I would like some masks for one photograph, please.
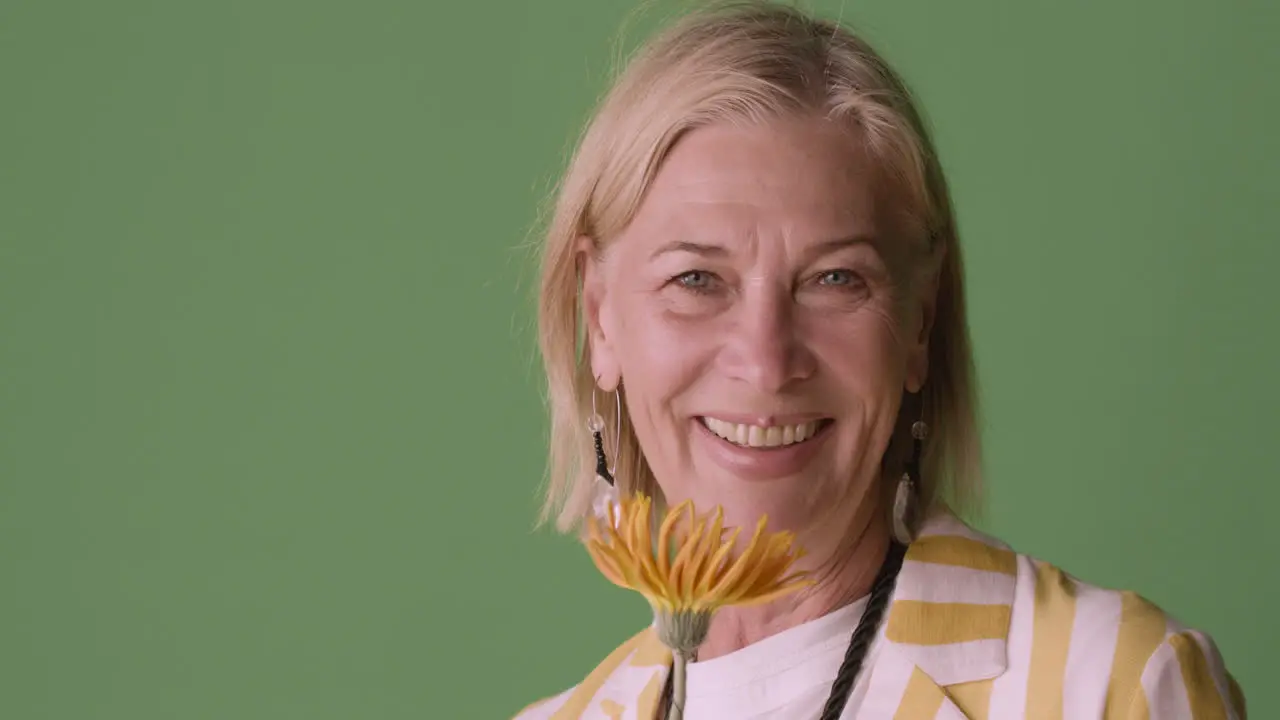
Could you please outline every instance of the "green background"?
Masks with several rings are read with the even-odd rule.
[[[7,720],[129,718],[502,718],[573,683],[645,619],[640,601],[600,579],[579,546],[548,531],[533,532],[546,436],[532,328],[530,232],[567,149],[606,78],[617,32],[636,5],[630,0],[547,2],[4,0],[0,5],[0,716]],[[1050,2],[826,1],[813,6],[857,24],[913,82],[934,125],[960,210],[983,400],[991,502],[980,526],[1095,583],[1136,589],[1217,639],[1259,719],[1280,714],[1268,684],[1277,670],[1276,461],[1277,243],[1277,5],[1203,0]],[[625,48],[663,18],[667,3],[630,23]]]

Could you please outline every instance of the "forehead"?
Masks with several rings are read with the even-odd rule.
[[[875,234],[873,169],[860,140],[850,128],[824,118],[796,118],[749,125],[716,124],[693,129],[677,143],[659,169],[632,223],[638,227],[708,231],[718,230],[813,235],[815,240],[832,235]]]

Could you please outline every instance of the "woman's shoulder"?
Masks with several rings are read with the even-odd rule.
[[[555,696],[540,699],[523,708],[512,720],[552,720],[562,709],[576,688],[576,685]]]
[[[578,683],[555,695],[534,702],[519,712],[512,720],[550,720],[585,717],[593,707],[602,717],[614,717],[631,707],[636,707],[635,717],[652,717],[671,658],[670,651],[663,646],[649,627],[633,635],[615,649]]]
[[[1135,590],[1101,586],[1076,576],[1053,563],[1019,551],[943,511],[926,522],[917,541],[910,546],[890,614],[889,638],[901,640],[927,664],[954,659],[942,648],[987,647],[993,660],[987,674],[994,684],[1001,675],[1021,677],[1026,686],[1068,697],[1065,703],[1104,708],[1103,718],[1126,718],[1145,707],[1151,710],[1166,703],[1189,703],[1190,709],[1214,708],[1206,717],[1245,718],[1244,699],[1238,684],[1227,669],[1214,639],[1204,630],[1189,626]],[[913,621],[894,627],[896,606],[911,610],[896,619]],[[926,639],[939,644],[932,647],[909,647]],[[921,632],[932,632],[932,638],[910,637]]]

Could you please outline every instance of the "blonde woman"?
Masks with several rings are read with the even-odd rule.
[[[551,402],[553,477],[546,510],[569,532],[599,509],[610,478],[623,493],[645,493],[667,508],[690,499],[697,508],[723,507],[726,524],[750,527],[765,515],[771,528],[795,533],[812,586],[760,606],[718,611],[685,676],[682,707],[672,708],[670,655],[645,628],[572,687],[524,709],[518,720],[687,717],[691,719],[942,718],[1042,719],[1245,718],[1244,700],[1210,637],[1175,620],[1134,593],[1097,588],[975,531],[952,514],[979,501],[979,457],[971,351],[966,329],[961,252],[946,182],[911,97],[885,61],[853,33],[789,8],[751,2],[689,16],[657,37],[629,64],[599,109],[567,170],[545,243],[539,327]]]

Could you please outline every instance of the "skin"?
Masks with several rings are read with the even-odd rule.
[[[822,117],[795,117],[754,125],[712,125],[693,130],[676,145],[658,172],[633,222],[600,253],[587,237],[580,242],[591,367],[603,391],[625,385],[628,412],[644,452],[668,504],[692,499],[699,510],[722,505],[727,523],[751,529],[764,513],[772,530],[791,530],[807,553],[802,566],[820,573],[818,585],[763,606],[725,609],[717,614],[698,659],[717,657],[838,608],[866,594],[886,551],[889,536],[884,456],[896,424],[904,392],[916,393],[925,382],[936,279],[913,276],[878,195],[875,169],[850,127]],[[752,461],[770,451],[721,448],[700,418],[753,418],[762,426],[822,417],[827,425],[801,460],[784,466]]]

